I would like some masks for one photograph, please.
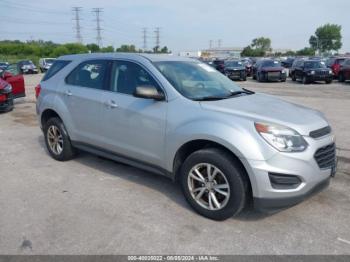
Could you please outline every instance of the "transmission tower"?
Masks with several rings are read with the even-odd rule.
[[[95,29],[97,33],[96,40],[97,45],[100,47],[102,47],[102,35],[101,33],[103,29],[101,27],[101,20],[100,15],[103,11],[103,8],[94,8],[93,7],[92,12],[95,13],[96,17],[95,22],[96,20],[96,27]]]
[[[143,28],[142,30],[143,44],[143,50],[146,51],[147,49],[147,28]]]
[[[73,20],[75,20],[75,27],[76,39],[77,43],[82,43],[83,41],[81,33],[81,27],[80,22],[81,18],[80,17],[80,13],[82,9],[82,7],[73,7],[72,9],[74,16]]]
[[[154,32],[155,34],[155,41],[156,47],[160,48],[160,27],[156,27]]]
[[[220,48],[222,45],[222,40],[220,39],[218,39],[218,47]]]
[[[213,40],[209,40],[209,49],[212,49],[213,45]]]

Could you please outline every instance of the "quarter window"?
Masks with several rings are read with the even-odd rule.
[[[107,68],[107,61],[103,60],[93,60],[95,61],[90,61],[80,64],[77,68],[73,70],[67,78],[66,81],[67,84],[85,87],[99,89],[104,89],[104,84],[106,76]]]
[[[132,62],[124,61],[115,61],[112,66],[110,87],[110,91],[131,95],[135,93],[136,87],[143,86],[151,86],[155,87],[160,91],[159,85],[156,82],[151,75],[140,66]]]

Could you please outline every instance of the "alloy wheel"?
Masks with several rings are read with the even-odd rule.
[[[51,151],[56,155],[60,155],[62,153],[63,149],[63,138],[61,133],[58,127],[52,125],[48,128],[47,133],[47,141]]]
[[[230,187],[227,179],[224,173],[214,165],[207,163],[201,163],[194,166],[189,172],[187,182],[190,193],[192,197],[196,202],[197,204],[206,209],[214,211],[219,210],[225,207],[230,197]]]

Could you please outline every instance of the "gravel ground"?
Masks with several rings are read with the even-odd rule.
[[[304,86],[290,81],[286,83],[260,83],[250,80],[237,84],[255,91],[273,94],[287,100],[324,111],[336,132],[339,158],[339,169],[329,188],[315,196],[294,207],[272,215],[249,211],[236,218],[229,219],[223,222],[215,222],[197,215],[186,203],[177,185],[162,177],[131,167],[84,153],[74,160],[63,163],[55,161],[49,157],[44,148],[43,136],[36,121],[35,109],[34,86],[40,81],[41,75],[26,75],[27,97],[17,101],[14,111],[0,115],[0,254],[350,254],[350,137],[349,133],[350,125],[349,117],[350,109],[350,83],[339,84],[335,81],[332,85],[318,84]]]

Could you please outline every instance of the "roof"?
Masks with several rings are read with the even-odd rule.
[[[126,53],[117,52],[113,53],[91,53],[83,54],[67,55],[59,57],[59,59],[66,59],[68,60],[73,59],[90,59],[113,58],[118,59],[116,58],[133,59],[137,60],[141,58],[142,58],[150,60],[151,62],[164,61],[193,61],[192,59],[184,57],[170,55],[164,54],[157,54],[135,53]]]

